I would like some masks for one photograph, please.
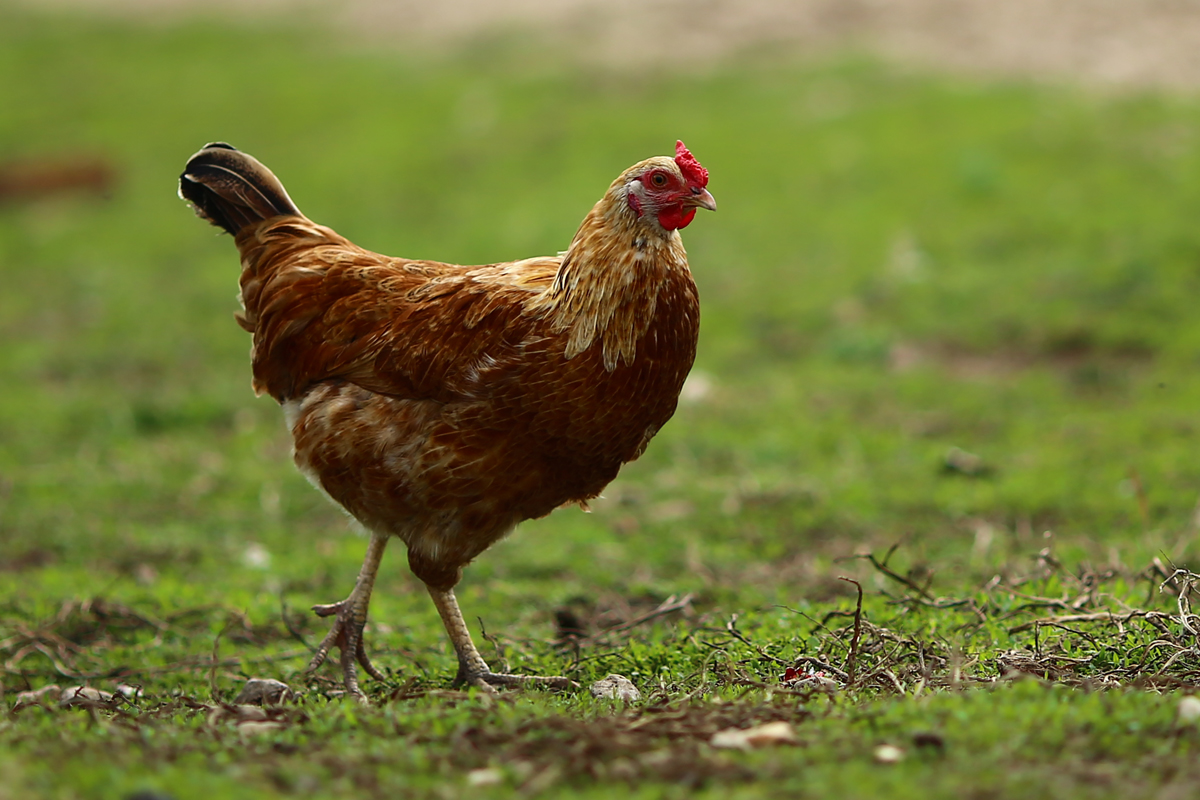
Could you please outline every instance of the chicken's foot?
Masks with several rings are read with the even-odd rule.
[[[332,604],[312,606],[312,610],[320,617],[335,616],[332,627],[317,649],[305,670],[306,674],[315,672],[325,661],[331,648],[336,645],[340,651],[340,662],[346,691],[363,704],[368,700],[358,685],[357,665],[361,665],[370,676],[384,682],[385,676],[372,665],[364,650],[363,633],[374,583],[388,539],[386,535],[372,534],[364,561],[353,591],[345,600]]]
[[[452,589],[444,591],[428,587],[431,597],[440,614],[459,661],[459,666],[454,685],[469,684],[489,693],[495,693],[495,687],[537,684],[563,689],[578,686],[573,681],[561,676],[531,676],[492,672],[474,645]]]

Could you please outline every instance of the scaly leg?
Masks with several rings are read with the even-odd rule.
[[[318,669],[326,659],[331,648],[336,645],[340,651],[340,661],[346,690],[360,702],[367,703],[366,697],[359,687],[356,663],[361,665],[370,676],[381,681],[386,679],[371,663],[365,653],[362,636],[374,583],[389,537],[372,533],[365,558],[353,591],[345,600],[333,604],[313,606],[313,611],[320,617],[335,616],[333,626],[318,648],[304,672],[311,673]]]
[[[489,693],[495,693],[494,687],[533,684],[540,684],[563,689],[577,685],[573,682],[562,676],[529,676],[492,672],[474,645],[452,589],[443,591],[427,586],[434,603],[438,610],[460,662],[455,684],[467,683]]]

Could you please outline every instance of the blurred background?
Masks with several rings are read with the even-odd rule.
[[[692,70],[734,61],[766,45],[781,45],[811,54],[831,54],[851,48],[896,61],[982,73],[1079,80],[1094,84],[1192,88],[1200,76],[1200,7],[1189,0],[1014,0],[1001,4],[975,0],[795,0],[767,0],[687,2],[680,0],[559,0],[514,0],[501,4],[456,0],[435,4],[401,0],[348,0],[334,5],[305,0],[257,0],[253,2],[172,0],[47,0],[21,4],[25,7],[114,16],[164,24],[183,24],[201,15],[262,22],[301,18],[340,35],[402,48],[454,46],[497,35],[542,37],[558,43],[561,52],[601,67],[658,65]],[[644,40],[654,30],[663,47]]]
[[[1139,566],[1161,553],[1185,562],[1194,551],[1197,493],[1200,217],[1200,3],[1180,0],[827,0],[479,2],[189,2],[185,0],[12,0],[0,6],[0,530],[0,580],[34,602],[102,590],[169,603],[204,602],[214,594],[270,616],[280,593],[301,605],[331,599],[357,567],[363,544],[293,470],[278,408],[250,394],[246,335],[235,325],[236,251],[174,196],[183,161],[209,140],[227,140],[270,165],[306,214],[374,251],[474,264],[562,250],[585,213],[622,168],[684,140],[707,167],[720,208],[683,232],[703,301],[702,351],[677,417],[587,516],[567,511],[529,525],[470,569],[467,582],[496,603],[507,595],[546,607],[583,596],[657,596],[693,590],[726,607],[833,596],[854,555],[898,545],[895,564],[954,583],[1020,567],[1047,547],[1070,559]],[[389,571],[380,617],[418,590],[400,568]]]

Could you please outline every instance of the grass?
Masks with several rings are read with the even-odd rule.
[[[1192,302],[1200,286],[1200,105],[1191,96],[1091,94],[1074,89],[916,73],[853,57],[811,64],[770,52],[696,76],[594,72],[522,41],[490,40],[462,52],[396,52],[327,38],[301,26],[141,25],[0,9],[0,152],[13,159],[101,158],[118,176],[108,198],[73,192],[0,205],[0,685],[0,796],[119,797],[150,790],[173,798],[441,796],[539,794],[579,797],[1076,797],[1183,796],[1197,777],[1200,730],[1176,716],[1181,695],[1194,690],[1200,654],[1187,604],[1195,590],[1200,324]],[[570,674],[584,686],[613,671],[631,678],[646,698],[631,706],[578,694],[509,693],[496,700],[452,691],[453,663],[429,600],[392,551],[375,594],[369,643],[391,681],[368,686],[377,706],[365,711],[331,695],[332,671],[307,685],[298,673],[323,626],[304,610],[348,592],[364,544],[288,464],[288,441],[273,403],[250,396],[245,337],[233,322],[234,251],[172,196],[181,163],[206,141],[225,138],[265,160],[309,215],[375,250],[473,263],[556,251],[617,171],[681,136],[710,170],[720,209],[684,232],[704,304],[699,379],[673,421],[587,515],[567,510],[527,525],[468,569],[459,600],[490,636],[485,655],[525,671]],[[299,697],[252,720],[230,703],[251,674],[288,680]],[[711,747],[715,731],[789,721],[796,743],[744,752]],[[53,684],[139,692],[74,710],[16,698]],[[780,680],[807,658],[825,666],[835,691]],[[879,763],[877,746],[902,748],[900,763]]]

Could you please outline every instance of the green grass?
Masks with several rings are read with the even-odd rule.
[[[187,798],[460,796],[471,770],[495,769],[476,797],[526,792],[582,797],[1081,797],[1173,796],[1199,777],[1200,730],[1175,718],[1180,695],[1195,688],[1200,655],[1177,601],[1195,594],[1175,567],[1196,569],[1200,315],[1200,103],[1188,96],[1118,95],[909,72],[855,57],[807,64],[770,52],[694,77],[665,73],[596,73],[526,41],[488,40],[457,53],[396,52],[327,38],[302,27],[151,26],[0,11],[0,152],[13,159],[103,158],[118,174],[110,198],[71,194],[0,204],[0,678],[0,797],[113,798],[148,788]],[[250,395],[246,336],[234,323],[237,265],[231,242],[194,218],[173,192],[184,159],[208,140],[226,139],[266,161],[307,214],[374,250],[470,263],[556,252],[615,174],[643,156],[669,152],[677,136],[709,167],[720,208],[684,231],[704,306],[699,371],[706,384],[586,516],[572,509],[526,525],[468,569],[459,600],[492,637],[484,655],[525,671],[570,674],[584,686],[613,671],[631,677],[647,698],[629,709],[579,694],[511,693],[497,701],[449,691],[454,666],[435,612],[394,545],[375,593],[368,644],[392,680],[368,686],[377,706],[367,711],[327,695],[334,671],[307,686],[300,675],[310,645],[324,630],[304,609],[348,593],[365,544],[289,465],[288,440],[274,403]],[[278,726],[254,735],[225,707],[248,674],[283,678],[303,695],[269,714]],[[16,705],[17,693],[50,685],[141,686],[140,698],[85,710]],[[775,720],[792,723],[797,744],[744,753],[711,748],[714,731]],[[851,674],[832,695],[787,689],[778,676],[802,656]],[[570,609],[591,638],[556,644],[555,612]],[[690,593],[688,608],[623,630],[611,628]],[[853,588],[838,577],[856,578],[866,590],[856,645]],[[898,765],[873,760],[881,743],[906,750]]]

